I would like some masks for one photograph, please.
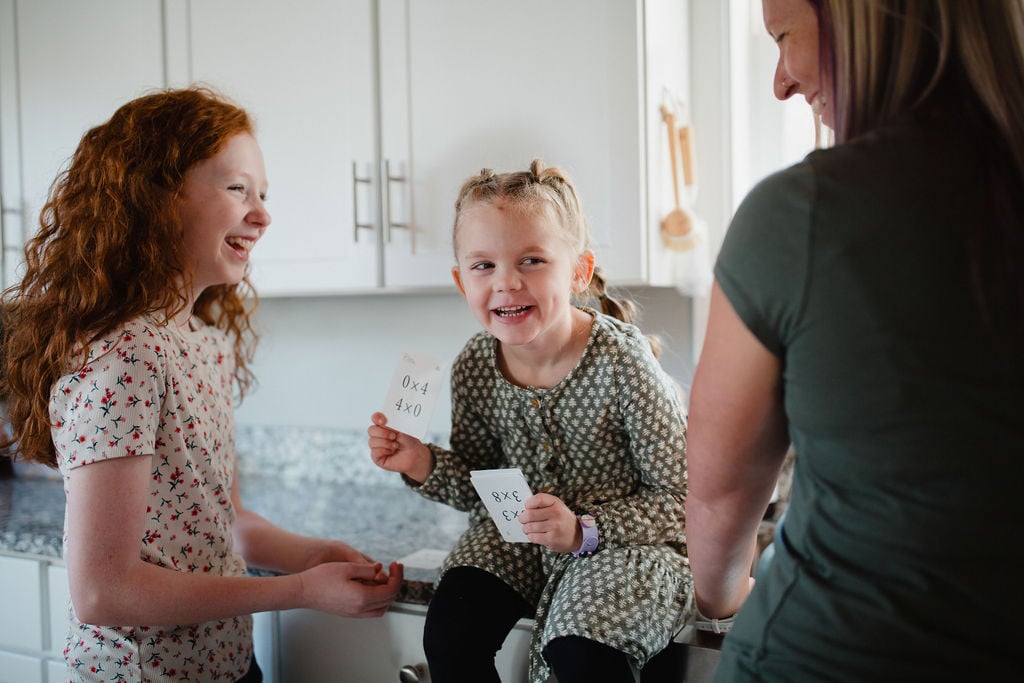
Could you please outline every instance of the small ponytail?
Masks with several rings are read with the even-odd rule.
[[[607,292],[607,281],[601,268],[595,268],[594,273],[586,293],[589,297],[597,300],[601,312],[628,324],[635,324],[638,316],[638,310],[634,301],[628,299],[612,297]],[[658,335],[646,335],[650,344],[652,352],[656,358],[660,357],[662,350],[662,343]]]

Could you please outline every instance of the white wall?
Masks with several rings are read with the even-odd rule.
[[[257,312],[257,323],[262,336],[254,368],[259,384],[236,411],[240,425],[331,427],[364,430],[371,413],[381,407],[400,353],[407,349],[426,353],[450,363],[479,326],[454,288],[451,293],[393,294],[315,298],[263,299]],[[671,289],[645,287],[612,293],[633,299],[641,308],[641,325],[645,332],[660,334],[664,347],[662,365],[688,390],[692,377],[690,317],[690,300]],[[450,396],[447,381],[431,424],[432,430],[443,434],[449,431]]]

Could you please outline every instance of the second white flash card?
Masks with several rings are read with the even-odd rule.
[[[506,468],[504,469],[476,470],[470,472],[472,483],[505,540],[511,542],[530,542],[523,530],[518,516],[525,510],[525,502],[532,494],[523,474],[519,468]]]

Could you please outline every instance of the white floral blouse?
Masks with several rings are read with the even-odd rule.
[[[550,673],[539,652],[555,637],[577,635],[607,644],[632,656],[639,667],[666,646],[693,591],[684,535],[686,485],[685,418],[679,392],[651,352],[649,342],[636,327],[588,309],[594,319],[588,344],[577,366],[552,389],[515,386],[504,378],[496,363],[497,340],[484,331],[470,340],[454,363],[451,382],[453,412],[450,451],[431,445],[437,465],[423,485],[413,487],[422,495],[470,512],[470,527],[445,562],[442,572],[453,566],[475,566],[498,576],[537,608],[531,654],[531,680],[542,683]],[[561,498],[575,513],[595,516],[601,537],[597,553],[575,560],[570,553],[554,553],[539,545],[504,542],[470,482],[469,470],[520,467],[533,492],[545,490]]]
[[[151,501],[144,534],[139,540],[141,559],[173,571],[239,575],[246,573],[246,563],[233,548],[231,530],[236,515],[230,498],[236,461],[232,400],[234,356],[229,340],[218,330],[200,323],[197,330],[184,331],[143,318],[126,323],[91,345],[86,366],[61,378],[53,388],[49,410],[54,425],[52,432],[66,493],[77,468],[105,459],[140,456],[152,459]],[[105,627],[80,623],[70,609],[71,626],[65,651],[72,681],[235,681],[248,671],[252,649],[251,617],[246,616],[199,624],[172,626],[140,625]],[[65,532],[65,553],[71,544]]]

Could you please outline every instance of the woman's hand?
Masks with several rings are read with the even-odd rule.
[[[422,484],[434,469],[433,454],[420,440],[387,427],[387,419],[382,413],[376,412],[371,417],[373,424],[368,428],[369,444],[372,459],[376,465],[386,470],[401,473]]]
[[[567,507],[561,499],[556,496],[545,493],[538,493],[525,500],[525,510],[519,517],[524,531],[531,542],[542,545],[555,552],[575,552],[582,543],[582,531],[575,513]]]

